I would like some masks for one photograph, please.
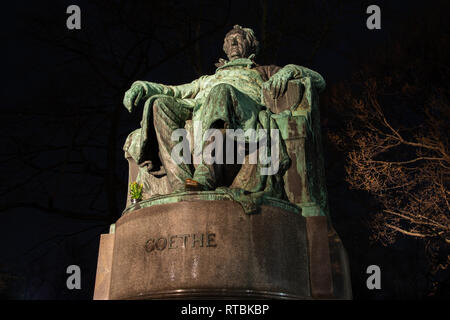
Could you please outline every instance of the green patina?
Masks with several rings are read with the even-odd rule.
[[[128,207],[123,211],[122,215],[125,215],[133,211],[143,208],[158,205],[188,201],[214,201],[221,200],[234,201],[233,195],[225,190],[221,191],[211,191],[189,192],[174,193],[166,195],[155,196]],[[255,201],[253,207],[243,207],[244,212],[247,214],[257,214],[258,212],[257,208],[261,205],[267,205],[280,208],[295,214],[300,214],[301,210],[298,206],[291,204],[290,202],[281,200],[277,198],[263,196],[261,197],[255,197]],[[242,205],[239,201],[238,203]]]
[[[302,66],[290,64],[282,68],[275,66],[258,66],[254,60],[257,44],[252,30],[236,26],[225,38],[224,48],[229,60],[220,59],[215,74],[203,76],[189,83],[180,85],[166,85],[145,81],[136,81],[125,94],[124,105],[130,111],[142,101],[144,105],[141,127],[130,134],[124,147],[127,157],[132,158],[139,168],[136,181],[144,186],[144,201],[138,203],[139,207],[194,199],[193,195],[186,192],[185,179],[195,179],[205,191],[197,196],[204,200],[228,199],[239,202],[247,214],[256,213],[258,205],[270,203],[276,206],[285,206],[289,211],[302,206],[304,215],[328,215],[327,199],[324,176],[317,93],[324,89],[325,82],[320,74]],[[242,166],[232,183],[226,183],[216,167],[202,163],[194,166],[186,163],[176,164],[171,157],[171,151],[179,141],[171,141],[171,135],[174,130],[191,126],[190,121],[199,121],[203,128],[195,133],[200,136],[193,141],[201,141],[200,152],[209,144],[201,138],[209,128],[225,129],[279,129],[281,134],[280,144],[279,169],[275,175],[261,175],[259,169],[264,165]],[[294,82],[302,91],[301,101],[294,103],[283,111],[276,114],[267,107],[263,92],[270,92],[274,99],[284,94],[289,81]],[[304,180],[300,191],[296,191],[294,178],[290,177],[290,186],[285,186],[285,175],[292,162],[288,154],[295,154],[294,166],[299,180]],[[304,141],[300,144],[299,150],[286,150],[291,141]],[[298,197],[295,192],[301,192],[300,200],[292,201],[297,207],[286,201]],[[130,206],[125,212],[132,210],[137,206]],[[157,150],[153,147],[157,138]],[[161,168],[156,166],[158,162],[162,163]]]

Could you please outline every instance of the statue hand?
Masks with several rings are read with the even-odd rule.
[[[288,81],[293,78],[292,77],[291,73],[282,69],[271,77],[270,79],[263,84],[263,89],[269,90],[270,93],[273,98],[277,98],[282,95],[285,91],[287,87]]]
[[[127,90],[124,96],[123,103],[127,110],[131,113],[133,109],[133,107],[138,105],[138,104],[145,95],[145,90],[143,85],[139,83],[134,83],[129,90]]]

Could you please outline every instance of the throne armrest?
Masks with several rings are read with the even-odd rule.
[[[275,119],[287,149],[288,154],[292,162],[290,167],[284,175],[285,190],[290,202],[294,203],[302,207],[302,214],[305,216],[325,216],[325,208],[322,193],[317,187],[319,185],[318,166],[319,166],[317,157],[318,151],[317,139],[314,132],[312,121],[320,121],[318,120],[319,113],[314,114],[314,120],[312,118],[313,105],[312,101],[311,92],[314,92],[309,78],[290,80],[284,94],[275,99],[270,94],[269,90],[263,90],[263,96],[267,107],[274,113],[271,117]],[[313,161],[316,165],[310,165]]]
[[[286,90],[282,95],[277,98],[272,97],[269,90],[263,88],[263,96],[265,104],[273,113],[277,114],[282,112],[286,110],[294,110],[300,106],[303,98],[304,86],[300,79],[289,80]]]

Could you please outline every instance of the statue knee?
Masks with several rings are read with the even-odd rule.
[[[153,103],[153,112],[154,114],[158,114],[159,111],[162,111],[167,110],[168,106],[173,104],[174,97],[163,95],[157,95]]]
[[[216,85],[210,90],[210,91],[206,99],[205,104],[207,104],[211,102],[217,101],[217,99],[222,99],[228,100],[229,97],[233,96],[236,89],[236,88],[229,84],[225,83],[221,83]],[[204,112],[209,112],[207,108],[203,108]]]
[[[220,92],[229,92],[235,90],[235,89],[232,85],[225,83],[221,83],[216,85],[211,89],[210,94],[214,94],[214,95]]]

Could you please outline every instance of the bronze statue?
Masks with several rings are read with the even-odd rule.
[[[198,190],[215,190],[219,188],[228,192],[238,201],[250,193],[254,198],[263,195],[283,199],[287,199],[283,184],[283,177],[291,162],[283,138],[278,141],[277,172],[267,175],[261,174],[259,169],[263,164],[237,166],[204,163],[175,163],[172,152],[178,141],[172,141],[172,135],[175,130],[187,127],[190,121],[200,123],[201,130],[198,134],[203,138],[208,129],[225,129],[243,130],[254,129],[279,130],[274,114],[266,105],[263,95],[263,90],[269,92],[272,98],[276,99],[285,93],[289,80],[309,78],[316,91],[321,91],[326,86],[323,78],[316,72],[301,66],[290,64],[282,68],[274,65],[259,66],[254,60],[260,46],[251,29],[236,25],[225,36],[223,48],[228,58],[219,60],[215,74],[203,76],[187,84],[173,86],[144,81],[136,81],[125,94],[124,105],[131,112],[141,101],[145,102],[141,128],[131,134],[124,148],[140,167],[140,172],[137,180],[144,184],[144,192],[149,195]],[[200,138],[202,144],[198,149],[202,152],[210,142]],[[151,150],[151,140],[157,138],[158,150]],[[167,175],[167,181],[158,180],[154,177],[159,177]],[[161,161],[162,167],[157,164]]]
[[[102,235],[96,286],[96,299],[131,299],[213,297],[243,298],[351,299],[350,275],[345,250],[329,219],[320,128],[318,93],[326,87],[323,77],[306,67],[290,64],[282,68],[273,65],[259,66],[254,60],[258,50],[258,43],[252,30],[237,25],[226,35],[223,48],[229,60],[219,59],[215,74],[203,76],[187,84],[172,86],[137,80],[125,94],[124,105],[130,111],[142,101],[144,105],[141,127],[129,134],[123,149],[130,166],[129,179],[133,195],[139,198],[143,187],[143,201],[135,203],[128,199],[127,207],[108,235]],[[226,148],[219,142],[226,139]]]

